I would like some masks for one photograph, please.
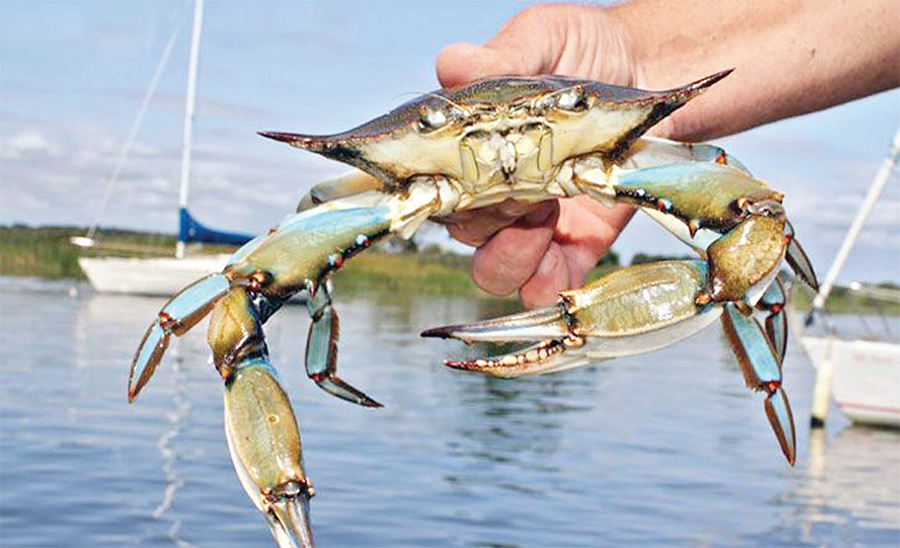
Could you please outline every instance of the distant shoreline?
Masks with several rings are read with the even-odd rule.
[[[515,295],[504,298],[490,296],[478,289],[469,277],[469,257],[441,251],[435,247],[423,250],[385,251],[376,249],[359,254],[335,275],[335,283],[339,289],[392,291],[396,294],[408,293],[470,296],[475,298],[514,299]],[[17,225],[0,227],[0,276],[28,276],[46,279],[86,279],[77,262],[78,256],[98,254],[77,248],[69,243],[69,237],[84,235],[84,229],[77,227],[32,227]],[[169,256],[174,249],[175,235],[121,230],[104,230],[102,242],[120,251],[103,254],[122,256]],[[828,303],[827,310],[831,313],[883,313],[889,315],[900,315],[900,305],[891,303],[881,304],[880,309],[872,299],[853,297],[838,289]],[[801,288],[792,295],[792,304],[796,310],[803,311],[809,308],[813,295],[808,289]],[[613,255],[590,274],[590,279],[594,279],[618,267],[618,258]],[[207,246],[202,249],[202,253],[222,253],[232,250],[222,246]],[[635,262],[663,259],[639,254]]]

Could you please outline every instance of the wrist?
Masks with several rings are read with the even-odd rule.
[[[599,8],[607,19],[609,28],[614,28],[623,54],[622,58],[627,59],[630,81],[625,84],[640,89],[655,91],[671,88],[686,83],[683,81],[671,82],[673,60],[666,57],[676,57],[659,46],[661,41],[665,41],[662,31],[654,26],[655,19],[652,15],[659,12],[650,3],[638,1],[628,2],[605,8]],[[648,134],[666,138],[678,138],[678,127],[673,116],[669,116],[652,128]]]

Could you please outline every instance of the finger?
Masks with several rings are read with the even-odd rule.
[[[538,267],[533,274],[520,289],[519,298],[524,307],[531,308],[550,305],[557,302],[559,292],[570,287],[570,275],[568,262],[564,252],[560,245],[551,241],[545,253],[541,258]]]
[[[560,201],[560,212],[555,231],[554,237],[533,276],[529,278],[520,290],[520,301],[529,308],[555,303],[560,290],[581,287],[588,272],[595,267],[597,262],[607,251],[632,216],[635,209],[627,206],[606,207],[589,197],[583,196],[572,199]]]
[[[442,86],[448,87],[495,75],[534,75],[553,72],[564,45],[564,28],[566,18],[563,11],[537,6],[520,13],[504,25],[496,35],[483,46],[468,44],[452,44],[440,52],[437,59],[437,74]]]
[[[607,252],[634,214],[634,208],[626,205],[619,205],[608,207],[587,196],[582,196],[569,200],[563,200],[560,204],[560,214],[554,241],[559,244],[565,254],[570,274],[570,287],[582,286],[584,278],[602,256]]]
[[[529,226],[536,226],[544,223],[551,215],[555,215],[558,209],[558,204],[555,200],[534,204],[525,204],[511,200],[506,200],[500,204],[486,208],[467,211],[452,215],[446,222],[448,231],[453,238],[465,244],[475,247],[480,247],[492,236],[500,230],[509,226],[524,217],[524,223]]]
[[[448,45],[438,55],[436,64],[438,79],[442,87],[450,87],[470,82],[490,75],[522,74],[515,65],[513,60],[507,58],[498,52],[473,44],[460,43]]]
[[[542,219],[540,215],[530,218],[526,217],[497,233],[475,252],[472,261],[472,277],[478,287],[489,293],[497,295],[506,295],[522,286],[535,272],[552,239],[558,215],[558,208],[552,207],[549,215]]]

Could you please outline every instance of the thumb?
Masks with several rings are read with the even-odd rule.
[[[442,87],[451,87],[494,75],[534,74],[534,72],[522,70],[515,58],[485,46],[463,43],[449,45],[440,52],[437,58],[437,76]]]
[[[534,75],[553,72],[563,49],[565,25],[565,17],[560,11],[543,8],[539,6],[522,12],[503,26],[495,37],[482,46],[464,43],[449,45],[440,52],[437,59],[437,75],[442,86],[447,87],[461,84],[489,76],[504,75]]]

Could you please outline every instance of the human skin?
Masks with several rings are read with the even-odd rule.
[[[609,8],[566,5],[540,5],[524,11],[506,23],[486,45],[452,44],[439,53],[436,74],[445,88],[492,75],[560,74],[653,90],[669,89],[730,67],[736,69],[730,76],[651,129],[651,134],[683,141],[700,141],[733,134],[759,125],[818,110],[893,88],[900,84],[900,4],[895,0],[861,0],[847,3],[834,0],[768,0],[749,2],[733,0],[639,0]],[[560,290],[580,286],[587,273],[612,244],[634,212],[628,205],[608,208],[585,196],[528,206],[512,202],[456,216],[448,226],[452,237],[477,248],[472,261],[472,277],[477,285],[491,294],[506,295],[518,289],[523,305],[533,307],[553,303]]]

